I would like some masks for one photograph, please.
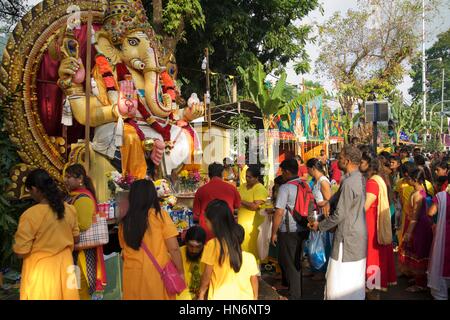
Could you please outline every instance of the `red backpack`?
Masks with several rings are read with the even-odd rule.
[[[294,207],[292,211],[288,208],[288,210],[296,222],[302,226],[306,226],[308,222],[307,219],[308,215],[312,213],[315,209],[315,201],[311,190],[309,186],[304,181],[300,180],[295,180],[293,181],[289,181],[288,184],[295,185],[297,188],[297,194]]]

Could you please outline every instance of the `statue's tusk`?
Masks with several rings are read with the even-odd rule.
[[[133,68],[137,70],[144,70],[145,66],[144,62],[143,62],[139,59],[135,58],[130,61],[130,62]]]

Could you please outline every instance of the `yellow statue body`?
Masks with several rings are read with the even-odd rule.
[[[142,177],[146,174],[146,164],[151,162],[165,164],[167,174],[193,159],[194,148],[200,146],[188,122],[203,114],[203,107],[199,102],[190,103],[184,108],[179,96],[174,95],[176,88],[169,76],[160,65],[167,66],[173,78],[176,74],[175,57],[163,51],[153,33],[140,1],[130,0],[125,1],[109,0],[94,1],[84,0],[42,0],[23,16],[9,36],[1,59],[0,70],[0,95],[8,96],[14,95],[15,99],[5,111],[5,127],[22,161],[12,172],[11,196],[19,198],[27,195],[23,182],[28,171],[37,167],[45,169],[62,184],[64,166],[74,162],[82,162],[89,156],[91,165],[90,174],[93,178],[101,201],[108,199],[105,173],[112,170],[111,158],[119,156],[122,168],[122,173]],[[86,95],[85,88],[86,58],[85,54],[87,22],[91,16],[93,23],[93,66],[88,77],[91,81],[89,125],[94,128],[94,135],[88,151],[83,149],[85,144],[76,142],[84,138],[83,128],[71,120],[75,118],[81,125],[86,124]],[[110,78],[105,76],[106,64],[111,69]],[[98,65],[97,61],[100,56],[108,63]],[[148,111],[152,116],[140,114],[140,110]],[[82,28],[76,27],[77,21]]]
[[[192,160],[194,151],[192,147],[197,138],[193,130],[187,131],[177,124],[185,124],[203,115],[204,107],[199,103],[180,110],[170,95],[162,92],[160,76],[165,70],[159,65],[158,56],[159,48],[151,27],[148,23],[141,1],[120,1],[111,1],[104,17],[102,28],[95,32],[95,48],[100,56],[93,68],[91,75],[92,91],[90,101],[90,112],[89,125],[95,128],[95,135],[92,142],[93,149],[112,160],[120,149],[122,174],[143,178],[147,175],[146,152],[150,144],[152,148],[150,158],[157,166],[162,161],[164,172],[168,174],[181,165]],[[83,86],[74,80],[82,65],[77,57],[66,55],[61,61],[58,72],[59,77],[58,84],[64,91],[74,117],[80,123],[86,126],[86,100]],[[151,139],[155,143],[148,143]],[[66,37],[71,35],[68,31]]]

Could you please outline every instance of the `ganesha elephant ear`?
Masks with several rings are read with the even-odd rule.
[[[95,41],[96,39],[95,47],[98,53],[100,53],[104,55],[109,60],[112,65],[116,65],[117,63],[121,62],[120,52],[114,45],[110,39],[109,35],[106,31],[102,30],[101,30],[95,33]]]

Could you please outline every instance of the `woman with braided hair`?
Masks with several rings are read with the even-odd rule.
[[[27,210],[21,215],[15,237],[14,251],[23,261],[21,280],[20,295],[20,300],[78,300],[79,296],[72,254],[74,244],[79,238],[79,231],[75,208],[63,202],[64,196],[57,186],[55,182],[45,170],[37,169],[28,174],[25,184],[26,188],[37,204]]]

